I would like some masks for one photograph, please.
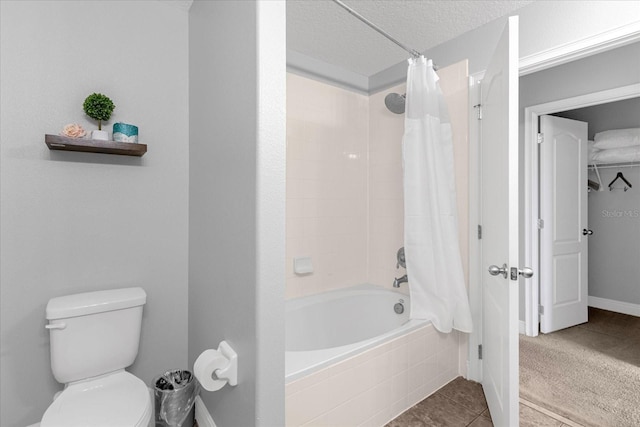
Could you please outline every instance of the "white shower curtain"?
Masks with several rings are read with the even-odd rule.
[[[449,332],[454,329],[464,332],[472,332],[472,322],[466,290],[458,239],[454,162],[451,124],[444,99],[431,61],[422,57],[409,59],[406,100],[405,129],[403,141],[404,189],[404,237],[406,266],[411,296],[411,318],[430,319],[438,331]]]

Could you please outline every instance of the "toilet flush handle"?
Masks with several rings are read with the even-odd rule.
[[[67,325],[63,322],[59,323],[57,323],[49,324],[45,325],[45,328],[48,329],[65,329]]]

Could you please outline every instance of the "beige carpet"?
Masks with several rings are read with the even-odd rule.
[[[640,426],[640,318],[590,308],[589,323],[549,334],[543,334],[534,338],[520,336],[520,393],[521,397],[586,426],[607,427]]]

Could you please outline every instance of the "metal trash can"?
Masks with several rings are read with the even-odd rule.
[[[168,371],[154,380],[155,410],[155,423],[156,427],[193,427],[195,418],[195,399],[199,392],[199,383],[189,370],[174,370]]]

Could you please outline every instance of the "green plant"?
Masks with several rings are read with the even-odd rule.
[[[101,130],[101,125],[102,121],[108,121],[115,107],[111,99],[104,95],[99,93],[93,93],[86,98],[83,104],[83,107],[85,114],[93,119],[98,121],[98,129]]]

